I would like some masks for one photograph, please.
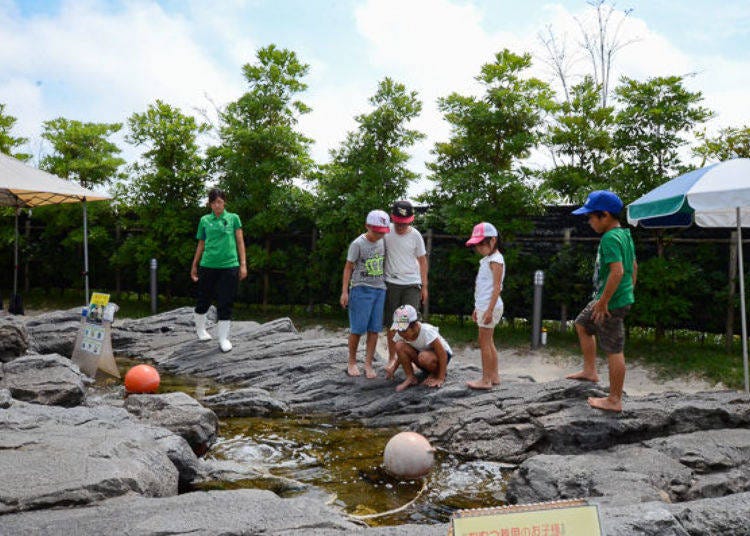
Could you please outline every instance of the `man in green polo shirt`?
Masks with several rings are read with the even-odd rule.
[[[594,191],[589,195],[585,205],[572,213],[587,215],[589,224],[594,231],[602,235],[598,249],[594,274],[594,297],[576,319],[575,324],[584,359],[583,370],[566,378],[598,382],[599,378],[596,369],[596,343],[608,355],[610,392],[608,397],[589,397],[588,402],[590,406],[601,410],[618,412],[622,410],[622,397],[625,374],[624,343],[624,319],[634,302],[634,289],[637,277],[637,264],[634,245],[629,229],[622,228],[619,219],[623,204],[619,197],[611,191]]]
[[[217,333],[221,350],[228,353],[232,348],[229,338],[233,302],[236,296],[238,280],[245,279],[247,275],[246,256],[241,222],[238,215],[225,210],[225,195],[220,189],[212,189],[209,193],[209,205],[212,213],[204,215],[199,222],[197,234],[198,243],[190,272],[192,280],[198,283],[198,297],[194,315],[197,335],[200,340],[211,340],[211,336],[206,330],[206,313],[213,299],[216,298],[218,318]]]

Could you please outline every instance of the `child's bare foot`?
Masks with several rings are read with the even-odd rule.
[[[567,379],[571,379],[578,380],[594,382],[594,383],[599,382],[599,377],[596,372],[592,373],[584,372],[586,371],[582,371],[577,373],[571,374],[566,376]]]
[[[396,391],[399,392],[403,391],[408,388],[412,386],[417,385],[418,381],[417,377],[411,376],[401,383],[396,387]]]
[[[501,380],[499,375],[497,375],[491,379],[492,386],[493,385],[499,385]]]
[[[361,375],[360,371],[357,366],[355,362],[355,364],[349,363],[348,366],[347,372],[349,376],[356,377]]]
[[[394,379],[395,372],[398,366],[398,360],[394,359],[389,361],[385,368],[385,375],[386,379]]]
[[[493,386],[493,382],[488,380],[482,379],[479,380],[467,382],[467,386],[472,389],[479,390],[490,390]]]
[[[598,398],[592,397],[588,397],[588,404],[593,408],[594,408],[606,411],[617,412],[622,412],[622,406],[621,401],[614,401],[607,397]]]
[[[377,377],[377,373],[375,371],[372,367],[373,366],[366,366],[365,368],[365,372],[366,378],[371,379],[373,379]]]

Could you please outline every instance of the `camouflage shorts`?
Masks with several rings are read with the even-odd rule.
[[[631,307],[630,305],[621,308],[610,310],[610,317],[599,323],[595,323],[592,318],[593,308],[597,300],[591,300],[576,318],[575,323],[583,326],[588,334],[596,336],[600,349],[608,354],[614,354],[623,352],[624,348],[624,319]]]

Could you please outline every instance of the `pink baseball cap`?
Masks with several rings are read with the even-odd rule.
[[[466,242],[466,246],[472,246],[479,243],[483,240],[488,237],[497,237],[498,233],[497,229],[490,223],[486,222],[482,222],[474,226],[471,238]]]
[[[390,233],[390,217],[384,210],[373,210],[368,213],[366,220],[366,225],[370,226],[373,231],[380,233]]]

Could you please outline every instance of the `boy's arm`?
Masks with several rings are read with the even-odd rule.
[[[421,282],[421,298],[422,304],[426,302],[428,298],[428,263],[426,255],[421,255],[417,259],[419,265]]]
[[[340,299],[340,303],[343,308],[347,307],[349,298],[349,286],[354,268],[354,263],[347,260],[344,266],[342,278],[342,291]]]
[[[601,296],[594,306],[592,316],[594,322],[601,321],[610,316],[608,309],[608,304],[618,287],[624,274],[624,270],[622,262],[618,261],[609,264],[610,271]]]
[[[636,259],[633,260],[633,265],[632,280],[633,288],[635,288],[637,280],[638,264]]]

